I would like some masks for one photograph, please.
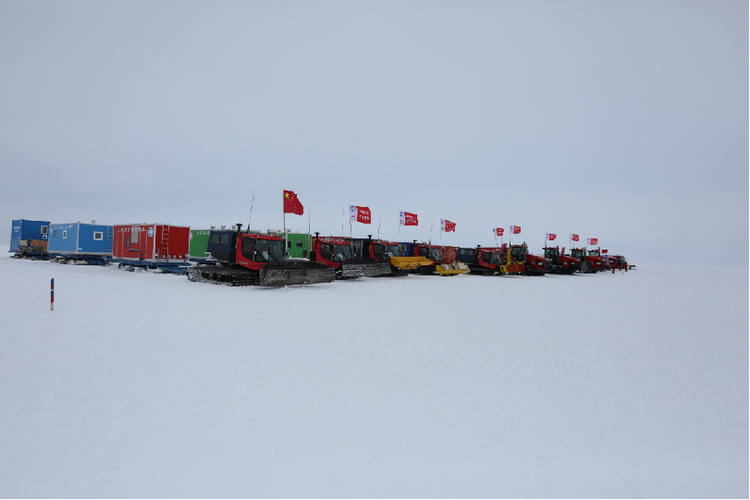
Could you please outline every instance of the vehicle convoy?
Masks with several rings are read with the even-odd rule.
[[[482,247],[478,245],[476,248],[465,247],[458,249],[457,256],[458,260],[466,264],[472,274],[489,275],[493,275],[500,272],[500,267],[507,249],[505,244],[500,247]]]
[[[284,238],[274,235],[242,232],[238,230],[212,230],[207,247],[210,257],[209,261],[189,268],[187,272],[189,281],[203,282],[236,286],[252,285],[271,286],[280,286],[304,284],[329,283],[335,279],[335,273],[332,267],[306,260],[284,259]]]
[[[319,233],[315,233],[310,254],[310,261],[326,265],[334,269],[336,279],[342,279],[364,277],[372,277],[392,274],[391,265],[389,261],[369,257],[369,253],[363,256],[363,247],[369,248],[372,244],[371,238],[363,239],[353,239],[342,237],[321,237]]]
[[[457,253],[458,247],[434,245],[423,243],[414,245],[415,256],[427,258],[432,262],[432,266],[419,267],[419,272],[423,274],[432,274],[435,272],[441,275],[450,276],[465,274],[471,272],[466,264],[457,260]]]
[[[564,255],[564,246],[562,250],[557,246],[555,247],[544,247],[544,255],[547,265],[547,272],[558,274],[573,274],[580,268],[578,259]]]
[[[572,248],[570,256],[579,260],[579,272],[584,273],[594,273],[605,270],[605,266],[604,259],[597,255],[592,255],[588,254],[585,248]]]

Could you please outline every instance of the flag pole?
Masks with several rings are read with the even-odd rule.
[[[284,234],[284,248],[283,252],[284,260],[286,260],[287,250],[287,245],[288,245],[287,241],[287,237],[285,221],[285,214],[286,214],[285,210],[281,210],[283,211],[283,215],[282,230]]]
[[[378,239],[380,239],[380,234],[381,222],[381,218],[379,215],[379,220],[378,235]]]

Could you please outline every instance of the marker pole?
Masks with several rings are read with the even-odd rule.
[[[54,279],[51,279],[51,286],[50,305],[50,311],[53,311],[54,309]]]

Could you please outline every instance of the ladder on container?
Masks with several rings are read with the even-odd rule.
[[[160,253],[166,253],[166,261],[169,262],[169,256],[170,258],[169,249],[169,231],[170,225],[164,225],[162,231],[161,236],[160,249]]]
[[[109,253],[111,258],[112,254],[113,256],[114,251],[114,247],[113,243],[114,237],[114,227],[110,226],[109,225],[107,229],[106,244],[105,251]]]

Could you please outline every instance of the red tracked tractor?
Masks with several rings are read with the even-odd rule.
[[[383,259],[373,258],[368,255],[372,244],[371,237],[367,239],[353,239],[342,237],[322,237],[316,232],[310,255],[310,260],[334,268],[336,279],[383,276],[392,274],[391,263]],[[367,246],[367,252],[363,251]]]
[[[503,261],[503,257],[506,253],[506,244],[499,247],[482,247],[478,245],[476,248],[458,248],[458,260],[467,265],[471,273],[490,276],[500,272],[500,267]]]
[[[281,236],[255,233],[244,233],[237,230],[211,230],[206,251],[211,255],[211,260],[189,268],[187,272],[189,281],[203,282],[236,286],[250,285],[277,286],[323,283],[328,283],[334,281],[334,269],[328,266],[304,260],[284,259],[284,240]]]
[[[547,264],[547,272],[558,274],[572,274],[579,270],[580,266],[578,259],[564,255],[565,248],[563,247],[562,252],[558,246],[554,247],[544,247],[544,254]]]

